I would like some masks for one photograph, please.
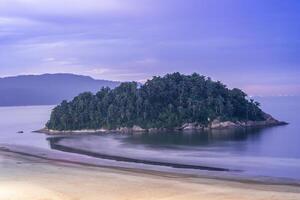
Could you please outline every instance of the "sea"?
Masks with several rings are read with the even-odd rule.
[[[105,162],[113,159],[114,165],[121,166],[127,163],[132,168],[146,168],[160,170],[163,166],[165,171],[176,171],[176,169],[190,173],[208,174],[216,174],[220,171],[236,176],[284,180],[300,181],[300,97],[282,96],[278,97],[255,97],[260,102],[263,110],[277,119],[288,122],[289,125],[256,129],[252,129],[187,132],[171,131],[159,133],[129,134],[92,134],[48,136],[34,131],[43,128],[49,117],[54,105],[46,106],[0,107],[0,147],[18,146],[20,149],[28,147],[42,150],[48,152],[60,152],[60,156],[75,154],[85,159],[89,157]]]

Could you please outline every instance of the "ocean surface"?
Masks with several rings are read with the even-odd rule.
[[[168,132],[157,134],[134,134],[130,135],[120,134],[95,134],[51,137],[41,134],[31,132],[42,128],[49,118],[51,110],[54,106],[1,107],[0,108],[0,147],[12,145],[23,147],[36,147],[47,151],[60,152],[65,152],[66,154],[86,154],[83,156],[93,156],[100,160],[114,159],[115,163],[142,161],[146,165],[165,163],[177,164],[168,166],[173,170],[177,167],[187,168],[191,167],[194,174],[198,172],[203,173],[203,170],[192,167],[199,166],[212,167],[232,170],[238,175],[255,177],[276,178],[300,181],[300,119],[299,115],[300,111],[300,97],[265,97],[263,98],[256,98],[262,105],[262,109],[276,118],[290,123],[289,125],[283,126],[260,129],[215,131],[197,132]],[[131,167],[135,167],[135,163],[131,163]],[[24,131],[24,133],[16,133],[19,131]]]

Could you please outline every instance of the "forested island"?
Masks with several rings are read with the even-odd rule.
[[[76,97],[70,102],[64,101],[59,105],[53,109],[45,130],[55,132],[68,132],[84,130],[88,131],[92,130],[107,131],[111,130],[118,131],[141,131],[162,130],[177,129],[175,130],[208,129],[261,126],[281,125],[285,123],[276,120],[269,115],[263,112],[260,108],[260,104],[247,96],[242,90],[236,88],[230,89],[218,81],[214,81],[210,78],[195,73],[191,75],[185,75],[178,73],[168,74],[163,77],[154,77],[141,86],[135,82],[131,82],[123,83],[119,86],[113,89],[107,88],[103,88],[95,94],[89,92],[83,93]]]

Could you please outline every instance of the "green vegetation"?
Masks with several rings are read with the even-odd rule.
[[[250,120],[257,121],[264,120],[264,114],[259,107],[259,103],[247,99],[247,95],[239,89],[229,89],[219,81],[215,82],[210,79],[195,73],[191,75],[183,75],[179,73],[174,73],[161,77],[154,77],[143,85],[139,87],[136,82],[124,83],[114,89],[103,88],[95,95],[87,92],[83,93],[76,97],[70,102],[64,101],[52,111],[51,118],[45,127],[55,130],[71,130],[94,129],[106,128],[107,129],[115,129],[121,127],[131,127],[135,125],[145,128],[172,128],[181,126],[185,123],[192,123],[196,122],[200,124],[206,125],[212,120],[218,118],[229,121],[245,121]]]

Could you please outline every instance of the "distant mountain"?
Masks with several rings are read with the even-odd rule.
[[[108,87],[113,88],[119,85],[120,82],[104,80],[96,80],[88,76],[84,76],[71,74],[44,74],[42,75],[23,75],[19,76],[11,77],[0,78],[0,106],[10,106],[33,105],[46,105],[57,104],[64,100],[70,100],[76,96],[80,93],[88,91],[93,92],[99,91],[103,87]]]

